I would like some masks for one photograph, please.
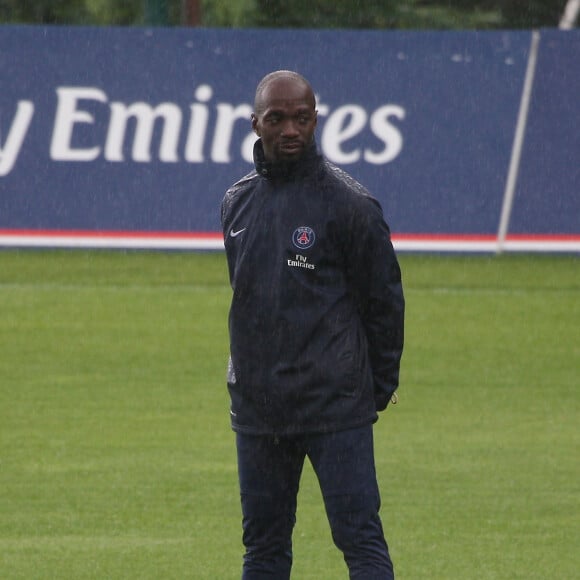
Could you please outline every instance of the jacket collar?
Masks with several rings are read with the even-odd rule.
[[[257,173],[266,178],[273,179],[287,180],[289,181],[305,175],[309,173],[317,166],[322,157],[318,153],[316,144],[314,140],[310,146],[306,148],[304,154],[299,160],[289,163],[276,163],[268,162],[265,158],[261,138],[254,143],[253,155],[254,163]]]

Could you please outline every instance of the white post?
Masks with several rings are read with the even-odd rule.
[[[520,105],[507,179],[504,195],[503,203],[498,231],[497,242],[497,253],[502,253],[508,229],[515,191],[521,156],[532,90],[537,58],[540,36],[539,32],[535,30],[532,33],[530,50]]]
[[[580,12],[580,0],[568,0],[563,14],[559,24],[560,29],[568,30],[573,28],[576,21]]]

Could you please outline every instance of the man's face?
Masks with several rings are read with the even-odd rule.
[[[281,78],[271,81],[265,88],[262,94],[262,106],[259,112],[252,114],[252,126],[254,131],[261,139],[266,160],[273,162],[290,162],[298,160],[312,141],[317,122],[317,115],[313,103],[314,98],[310,89],[305,85],[291,78]]]

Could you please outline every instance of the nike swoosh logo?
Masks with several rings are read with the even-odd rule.
[[[231,237],[235,237],[237,236],[246,230],[247,228],[246,229],[245,227],[241,229],[236,231],[232,230],[230,231],[230,235]]]

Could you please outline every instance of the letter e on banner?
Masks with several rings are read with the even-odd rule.
[[[107,97],[105,93],[98,89],[87,87],[62,87],[57,89],[58,103],[50,151],[51,159],[66,161],[91,161],[97,158],[100,153],[100,147],[85,149],[72,149],[71,144],[73,131],[75,123],[94,124],[94,117],[88,111],[77,110],[77,103],[80,99],[107,102]]]
[[[345,152],[341,147],[344,142],[359,134],[365,127],[367,119],[367,113],[363,108],[357,105],[352,104],[350,105],[345,105],[332,112],[325,124],[323,131],[321,144],[326,156],[334,163],[344,164],[355,163],[360,159],[360,149],[355,149],[349,153]]]

